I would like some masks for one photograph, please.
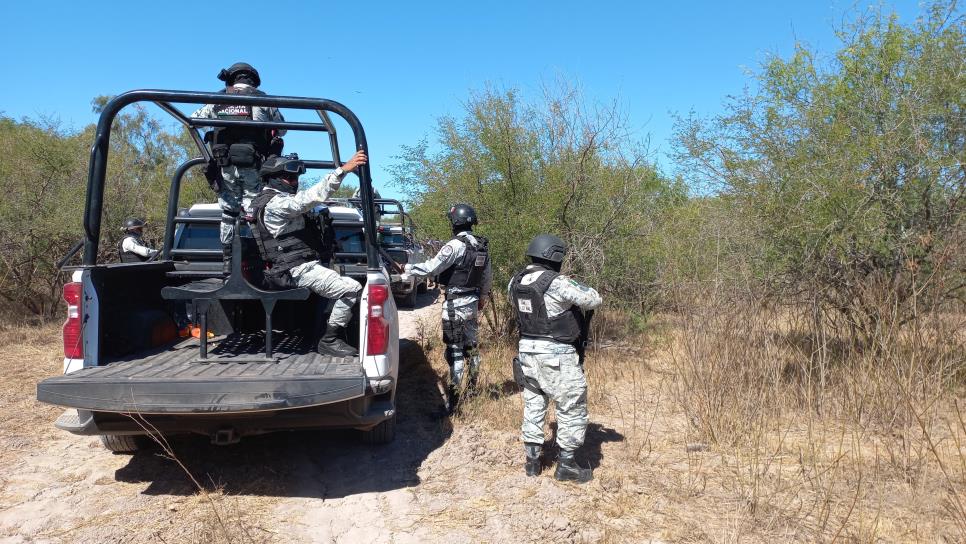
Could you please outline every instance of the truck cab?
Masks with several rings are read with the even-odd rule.
[[[305,161],[308,168],[333,169],[340,163],[336,131],[329,114],[341,116],[352,129],[356,149],[367,150],[365,134],[357,117],[345,106],[327,99],[170,91],[140,90],[116,96],[102,111],[92,150],[84,222],[83,263],[67,268],[71,280],[63,287],[68,317],[64,327],[64,374],[38,383],[37,400],[69,408],[55,425],[74,434],[100,435],[105,446],[114,451],[134,451],[145,434],[204,433],[216,444],[234,443],[245,436],[280,430],[332,428],[357,428],[369,443],[389,442],[394,437],[399,356],[397,312],[390,289],[391,280],[377,246],[373,194],[368,166],[358,168],[361,200],[369,206],[330,208],[341,245],[331,266],[356,279],[364,286],[351,321],[347,340],[360,350],[357,357],[335,358],[319,354],[315,348],[332,303],[303,288],[269,290],[259,282],[261,264],[247,225],[240,221],[235,230],[231,274],[223,277],[218,227],[220,212],[216,204],[202,204],[179,210],[179,191],[186,172],[207,164],[211,157],[200,130],[226,124],[327,133],[331,158]],[[97,263],[111,123],[122,107],[135,102],[153,102],[184,125],[198,147],[198,156],[187,161],[172,175],[162,258],[148,263]],[[316,111],[321,122],[277,122],[189,118],[173,105],[209,103],[300,109]],[[181,338],[177,333],[177,321],[186,318],[202,327],[200,338]],[[342,260],[339,253],[353,254]]]

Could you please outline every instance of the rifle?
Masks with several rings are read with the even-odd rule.
[[[584,314],[581,326],[580,336],[575,347],[578,357],[578,363],[582,368],[585,358],[585,354],[589,339],[590,329],[590,324],[594,314],[594,310],[587,310]]]

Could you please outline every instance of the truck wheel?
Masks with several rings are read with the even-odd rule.
[[[417,304],[417,289],[415,286],[405,297],[403,300],[403,305],[410,308],[415,308]]]
[[[134,453],[140,449],[142,443],[139,436],[125,435],[101,435],[100,439],[105,448],[114,453]]]
[[[418,294],[423,294],[427,292],[428,290],[428,281],[424,281],[419,283],[416,290]]]
[[[392,442],[395,436],[395,429],[396,417],[394,413],[390,418],[380,423],[373,428],[367,431],[363,431],[362,436],[363,443],[371,444],[386,444]]]

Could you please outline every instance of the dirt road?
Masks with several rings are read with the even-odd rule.
[[[34,401],[36,381],[60,371],[59,329],[14,329],[3,332],[0,437],[0,542],[347,542],[417,542],[596,541],[601,531],[581,520],[581,489],[556,483],[547,476],[534,480],[522,476],[517,438],[518,394],[504,383],[494,385],[487,398],[477,399],[478,415],[461,419],[440,416],[439,382],[445,373],[437,338],[435,291],[421,297],[416,310],[402,310],[403,360],[400,373],[397,439],[383,447],[365,446],[353,432],[315,432],[283,433],[247,439],[234,446],[216,447],[202,437],[178,438],[171,443],[177,462],[157,448],[132,455],[113,455],[102,448],[98,440],[57,431],[51,424],[61,410]],[[621,435],[598,426],[590,428],[598,463],[601,443],[619,440]]]

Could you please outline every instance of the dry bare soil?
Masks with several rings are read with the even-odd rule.
[[[438,305],[433,292],[422,297],[417,310],[403,311],[403,359],[400,373],[397,438],[390,446],[364,446],[354,432],[306,432],[269,434],[226,447],[212,446],[203,436],[172,439],[175,461],[156,448],[125,456],[108,453],[96,438],[74,436],[52,428],[60,409],[35,402],[36,382],[61,371],[59,328],[7,328],[0,336],[0,542],[395,542],[607,542],[958,541],[961,534],[944,503],[942,484],[893,474],[886,466],[869,465],[853,432],[827,427],[820,448],[800,446],[812,430],[792,426],[761,439],[774,445],[756,444],[756,450],[773,453],[748,457],[742,449],[716,448],[698,441],[674,399],[666,345],[602,345],[587,362],[591,423],[580,461],[595,468],[595,481],[581,487],[552,480],[552,445],[544,474],[537,479],[524,477],[519,439],[520,395],[510,376],[508,343],[493,342],[484,352],[483,394],[468,401],[459,415],[441,417],[440,385],[447,375],[437,332]]]

